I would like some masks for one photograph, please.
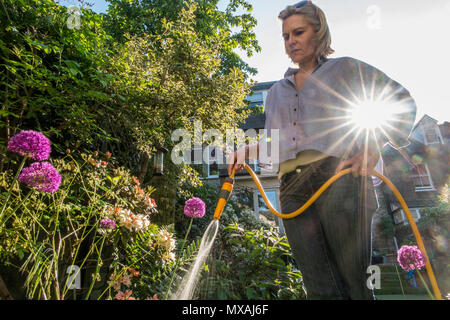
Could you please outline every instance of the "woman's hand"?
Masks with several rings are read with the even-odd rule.
[[[378,151],[374,151],[369,148],[365,158],[365,150],[361,151],[351,158],[347,160],[341,162],[336,168],[335,173],[340,172],[343,168],[347,166],[351,166],[353,176],[356,177],[359,175],[364,176],[370,175],[377,163],[380,155]]]
[[[228,156],[227,161],[228,167],[227,165],[228,175],[230,176],[234,167],[235,171],[236,172],[241,171],[244,167],[245,160],[248,159],[248,153],[249,155],[248,146],[247,144],[246,146],[242,147],[235,152],[232,153]]]

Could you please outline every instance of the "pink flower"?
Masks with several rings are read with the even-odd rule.
[[[420,269],[425,266],[426,259],[423,253],[415,246],[402,246],[398,251],[398,261],[401,267],[406,271],[408,271],[416,269],[420,270]]]
[[[20,174],[18,180],[28,186],[40,191],[49,193],[53,193],[59,189],[61,182],[62,178],[58,171],[48,162],[35,162],[28,167],[24,168]]]
[[[131,284],[131,280],[130,275],[124,275],[122,278],[122,282],[125,286],[129,287]]]
[[[131,297],[132,291],[132,290],[125,290],[125,292],[120,291],[116,294],[115,299],[118,300],[137,300],[133,297]]]
[[[102,219],[99,224],[100,224],[100,228],[104,229],[108,229],[112,230],[116,228],[116,224],[114,220],[110,219]]]
[[[189,217],[192,218],[202,218],[205,214],[206,206],[204,202],[199,198],[194,197],[186,201],[184,209],[184,214]]]
[[[36,131],[30,130],[24,130],[12,137],[8,143],[8,149],[13,152],[17,153],[23,156],[28,156],[32,159],[40,161],[47,160],[49,157],[51,150],[50,143],[49,139],[45,137],[42,133]]]

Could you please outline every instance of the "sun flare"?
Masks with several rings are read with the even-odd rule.
[[[385,125],[387,125],[388,121],[393,119],[393,107],[391,104],[381,101],[372,101],[368,100],[354,106],[351,113],[352,122],[358,127],[362,129],[373,129],[380,128]]]

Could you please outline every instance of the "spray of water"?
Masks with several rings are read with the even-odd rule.
[[[207,228],[202,238],[198,253],[196,259],[190,267],[188,271],[184,276],[176,292],[170,296],[170,300],[191,300],[199,277],[199,272],[205,261],[208,256],[218,232],[219,220],[213,219]]]

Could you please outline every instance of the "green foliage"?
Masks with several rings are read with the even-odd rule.
[[[101,29],[102,17],[89,10],[83,10],[83,20],[87,22],[82,24],[80,30],[69,29],[66,24],[68,16],[67,9],[48,0],[28,0],[16,1],[4,0],[0,12],[1,17],[0,38],[0,64],[1,74],[0,79],[2,106],[0,125],[2,142],[6,141],[16,132],[17,128],[32,128],[41,131],[58,143],[55,147],[60,151],[64,150],[60,143],[74,149],[78,145],[93,143],[101,139],[108,141],[114,138],[103,128],[103,122],[98,120],[105,114],[110,98],[103,89],[112,77],[99,71],[99,66],[111,53],[107,48],[110,37]]]
[[[25,276],[23,285],[26,289],[26,298],[61,299],[73,299],[65,285],[67,280],[66,268],[71,265],[78,265],[83,272],[84,281],[81,289],[76,293],[76,298],[99,298],[114,295],[111,288],[106,282],[109,275],[123,273],[130,267],[138,269],[143,265],[152,265],[151,272],[158,274],[173,263],[174,257],[172,252],[175,248],[171,233],[153,224],[147,226],[143,221],[148,221],[155,210],[149,196],[154,191],[152,187],[143,190],[125,168],[114,165],[114,159],[96,154],[82,155],[80,160],[69,154],[64,158],[51,160],[62,176],[61,188],[55,194],[46,194],[31,190],[19,184],[13,189],[13,193],[0,223],[0,258],[4,265],[14,269]],[[12,173],[6,172],[1,176],[0,189],[2,199],[11,180]],[[105,218],[116,220],[117,227],[113,230],[104,230],[98,223]]]
[[[242,72],[235,68],[227,75],[219,75],[219,50],[222,38],[218,37],[204,42],[194,30],[194,13],[197,7],[193,6],[182,11],[180,19],[175,22],[163,22],[164,33],[156,35],[144,34],[140,36],[128,36],[124,46],[117,49],[117,54],[109,62],[106,70],[117,75],[111,86],[115,95],[127,97],[127,104],[120,107],[120,117],[114,118],[114,125],[126,128],[133,138],[134,143],[141,152],[151,153],[152,144],[170,147],[175,144],[169,139],[174,130],[183,128],[193,132],[193,119],[201,120],[203,129],[215,128],[223,132],[236,123],[244,121],[250,111],[236,112],[245,108],[244,98],[248,92],[248,86],[245,86]]]
[[[242,71],[231,64],[225,73],[222,59],[227,37],[224,32],[201,33],[196,18],[200,12],[208,12],[218,20],[204,5],[171,6],[175,19],[161,19],[159,15],[145,16],[147,23],[150,16],[158,26],[155,33],[134,31],[134,20],[111,24],[111,16],[115,16],[115,9],[127,19],[127,15],[117,8],[117,2],[112,3],[109,16],[98,14],[88,9],[82,9],[80,29],[70,29],[67,24],[69,14],[67,9],[48,0],[4,0],[0,9],[0,95],[3,102],[0,114],[0,144],[1,156],[0,169],[11,166],[9,159],[4,157],[5,142],[21,128],[32,128],[42,132],[52,139],[56,152],[62,155],[65,149],[88,151],[99,150],[113,152],[120,163],[140,175],[144,183],[147,169],[144,163],[155,151],[155,147],[164,147],[169,150],[174,144],[169,138],[175,129],[192,129],[192,118],[202,121],[204,129],[215,128],[223,130],[243,121],[249,113],[243,100],[249,89]],[[177,180],[182,174],[183,168],[175,168],[173,180]],[[113,27],[120,27],[120,42],[114,32]],[[209,20],[205,18],[203,28],[208,29]],[[239,37],[235,43],[245,41]],[[130,2],[123,2],[124,9]],[[217,4],[210,3],[211,9]]]
[[[195,13],[195,22],[193,26],[196,34],[200,37],[199,43],[207,42],[220,36],[222,40],[220,52],[221,65],[220,69],[222,73],[228,73],[236,67],[248,74],[255,74],[256,70],[246,63],[235,53],[235,49],[239,49],[249,56],[260,50],[254,31],[257,21],[251,14],[252,6],[246,0],[230,0],[222,4],[227,6],[223,11],[218,8],[218,0],[148,0],[138,1],[116,0],[107,0],[110,4],[105,20],[106,28],[111,35],[120,42],[125,42],[127,32],[132,35],[153,34],[164,34],[165,28],[165,21],[172,23],[182,18],[182,10],[195,4],[198,8]]]
[[[442,189],[438,197],[439,201],[436,207],[429,208],[423,209],[426,215],[420,220],[425,221],[429,221],[433,223],[438,224],[444,223],[449,220],[450,212],[450,204],[449,200],[450,192],[448,184],[446,184]]]
[[[239,218],[229,210],[223,213],[221,221],[223,225],[212,253],[213,257],[207,262],[207,270],[199,286],[199,299],[241,299],[245,300],[258,299],[305,299],[305,294],[300,271],[295,269],[292,254],[286,238],[279,235],[277,231],[269,227],[255,218],[251,210],[245,209],[240,213]],[[228,220],[238,218],[231,224]]]
[[[386,215],[381,218],[381,221],[384,234],[386,238],[391,238],[394,236],[395,232],[395,227],[392,220],[390,216],[386,216]]]
[[[270,225],[255,217],[253,210],[244,202],[232,195],[224,209],[220,220],[217,238],[212,248],[210,258],[206,261],[197,290],[196,298],[207,299],[304,299],[305,295],[300,271],[295,269],[295,263],[286,237],[280,236],[277,230],[273,230]],[[205,183],[201,186],[183,185],[185,192],[178,195],[178,202],[176,208],[176,221],[175,230],[179,238],[185,234],[189,220],[183,214],[184,201],[193,196],[201,198],[206,203],[206,213],[204,218],[194,220],[189,236],[190,242],[200,238],[211,221],[218,199],[219,188]]]

